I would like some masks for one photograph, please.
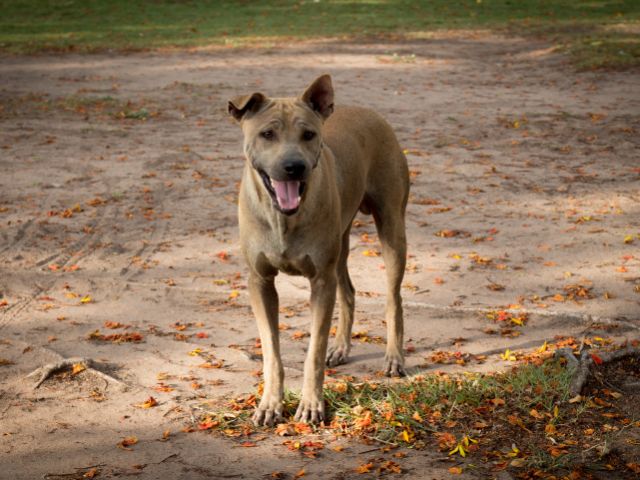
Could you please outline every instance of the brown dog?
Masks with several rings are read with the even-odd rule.
[[[359,107],[337,107],[334,112],[332,79],[325,75],[320,77],[298,98],[268,98],[260,93],[234,98],[228,105],[229,112],[241,125],[244,135],[244,150],[247,161],[243,173],[239,202],[239,219],[241,246],[250,270],[249,281],[250,300],[260,334],[264,359],[264,392],[253,418],[256,424],[271,425],[282,418],[284,373],[280,355],[278,321],[278,296],[273,282],[279,271],[308,278],[311,286],[311,327],[309,347],[305,364],[301,401],[295,416],[299,422],[320,422],[325,418],[322,390],[329,332],[337,291],[340,305],[340,316],[335,342],[326,357],[326,365],[333,366],[346,362],[349,352],[355,300],[355,292],[347,270],[350,228],[357,211],[373,214],[381,243],[388,284],[386,315],[388,337],[385,360],[386,375],[403,376],[403,322],[400,289],[406,262],[406,242],[404,218],[409,188],[408,165],[390,125],[374,111]]]

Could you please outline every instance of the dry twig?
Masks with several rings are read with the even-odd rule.
[[[592,366],[596,363],[594,356],[598,359],[598,363],[605,363],[631,356],[640,356],[640,347],[627,347],[622,349],[609,352],[592,352],[587,348],[582,349],[579,357],[576,357],[571,348],[564,348],[557,350],[555,354],[557,358],[565,358],[568,364],[568,368],[574,370],[570,387],[570,394],[573,396],[580,395],[583,388],[587,381],[591,372]]]
[[[70,358],[62,359],[56,362],[48,364],[38,368],[25,377],[28,378],[39,375],[39,379],[35,384],[33,388],[34,390],[39,388],[41,384],[55,373],[66,368],[71,367],[76,364],[83,364],[88,371],[110,383],[113,383],[121,386],[125,386],[125,384],[119,380],[111,376],[100,371],[96,367],[96,362],[89,358],[77,357],[72,357]]]

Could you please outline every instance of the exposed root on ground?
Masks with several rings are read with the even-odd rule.
[[[109,383],[112,383],[126,388],[126,384],[111,376],[102,372],[96,368],[96,362],[89,358],[77,357],[72,357],[70,358],[62,359],[56,362],[47,364],[38,368],[26,376],[26,378],[30,378],[39,375],[39,379],[35,384],[33,388],[34,390],[39,388],[42,383],[56,373],[67,368],[73,368],[74,365],[83,365],[87,371],[101,378]]]
[[[622,349],[610,352],[594,352],[587,348],[583,348],[579,356],[575,356],[571,348],[563,348],[556,351],[555,354],[557,358],[563,358],[567,360],[568,368],[573,370],[572,380],[570,387],[570,395],[575,396],[580,395],[582,390],[590,375],[593,365],[610,362],[630,356],[636,356],[640,357],[640,347],[627,347]]]

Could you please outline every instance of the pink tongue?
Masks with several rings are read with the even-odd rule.
[[[276,194],[277,201],[282,210],[292,210],[298,207],[300,202],[299,191],[300,185],[300,181],[277,181],[272,179],[271,182]]]

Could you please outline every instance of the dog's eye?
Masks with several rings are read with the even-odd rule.
[[[275,135],[273,130],[264,130],[266,131],[262,131],[260,134],[264,139],[269,140],[273,140],[274,136]]]
[[[302,136],[303,140],[308,141],[313,140],[311,139],[315,138],[316,134],[315,132],[309,130],[305,130]]]

